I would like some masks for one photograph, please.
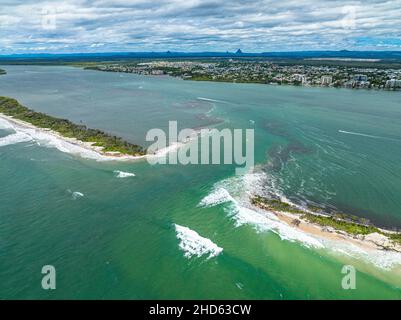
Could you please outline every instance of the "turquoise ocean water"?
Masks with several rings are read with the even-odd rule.
[[[389,228],[401,228],[401,94],[396,92],[363,91],[184,81],[167,77],[150,77],[127,74],[96,72],[67,67],[2,66],[9,74],[0,77],[0,95],[14,97],[27,107],[118,135],[144,146],[146,132],[152,128],[166,129],[170,120],[177,120],[180,128],[254,128],[256,173],[237,177],[233,165],[150,165],[146,161],[126,162],[100,162],[81,158],[33,141],[2,144],[14,130],[3,126],[0,131],[0,299],[112,298],[139,299],[227,298],[240,299],[302,299],[401,298],[400,256],[388,253],[366,255],[351,248],[324,242],[322,248],[290,230],[278,228],[260,212],[250,210],[246,203],[247,194],[258,191],[280,194],[299,204],[312,203],[368,218],[377,225]],[[184,226],[198,233],[206,247],[213,248],[212,243],[223,249],[218,255],[186,256],[180,245],[188,244],[192,233],[178,234],[175,225]],[[47,292],[41,288],[41,267],[50,264],[57,269],[57,290]],[[343,291],[341,270],[344,264],[353,264],[357,270],[357,289]],[[117,171],[135,173],[134,177],[119,178]]]

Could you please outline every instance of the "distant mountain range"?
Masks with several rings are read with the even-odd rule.
[[[287,59],[333,58],[366,59],[401,60],[401,51],[350,51],[346,50],[336,51],[310,51],[278,52],[247,53],[239,49],[235,52],[189,52],[132,52],[88,53],[52,54],[22,54],[0,55],[0,63],[23,61],[30,60],[38,61],[43,60],[56,62],[71,61],[83,61],[112,60],[143,58],[233,58],[263,58],[278,59],[282,58]]]

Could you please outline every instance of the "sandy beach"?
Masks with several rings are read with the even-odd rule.
[[[325,227],[312,223],[301,218],[299,214],[295,214],[288,212],[281,212],[257,206],[257,208],[271,212],[282,222],[293,228],[318,238],[333,241],[337,241],[350,243],[362,249],[370,251],[377,250],[393,251],[401,254],[401,245],[392,241],[385,236],[378,233],[374,233],[366,235],[352,235],[340,230],[337,230],[331,227]],[[388,233],[392,233],[392,231],[380,229]]]
[[[29,123],[0,113],[0,119],[8,123],[7,127],[14,129],[20,136],[21,141],[15,141],[20,142],[30,140],[36,140],[38,143],[43,142],[52,147],[54,147],[63,152],[77,155],[86,158],[102,161],[114,160],[115,161],[130,161],[144,159],[151,157],[161,157],[165,156],[169,153],[175,151],[180,148],[183,144],[179,143],[174,144],[158,151],[154,154],[150,154],[138,156],[127,155],[116,152],[102,152],[103,147],[94,146],[94,143],[81,141],[77,139],[66,137],[52,130],[44,128],[39,128]]]

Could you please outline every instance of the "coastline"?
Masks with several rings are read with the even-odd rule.
[[[37,112],[22,105],[15,99],[7,97],[0,97],[0,112],[18,125],[20,130],[25,132],[20,132],[18,136],[10,137],[16,141],[16,142],[23,137],[27,139],[39,136],[55,142],[52,138],[63,138],[63,142],[66,143],[66,138],[70,139],[67,147],[84,149],[88,152],[96,153],[102,156],[121,157],[129,158],[146,155],[146,151],[140,146],[129,142],[119,137],[107,133],[98,129],[89,128],[85,125],[81,124],[76,124],[66,119],[56,118],[41,112]],[[45,133],[49,131],[50,135]],[[17,120],[22,122],[14,122]]]
[[[102,151],[103,147],[95,146],[95,142],[86,142],[73,138],[63,136],[59,133],[50,129],[36,127],[32,124],[22,120],[0,113],[0,118],[9,123],[16,132],[21,132],[35,140],[35,139],[49,142],[50,145],[55,147],[63,152],[80,155],[85,158],[90,158],[98,160],[134,160],[146,158],[146,155],[135,156],[113,152],[106,152]]]
[[[352,234],[342,230],[339,230],[330,226],[325,226],[310,221],[301,214],[297,213],[293,213],[283,210],[276,210],[268,206],[261,203],[257,203],[253,202],[252,204],[254,207],[273,214],[282,222],[295,229],[305,233],[325,240],[350,243],[362,249],[370,251],[375,250],[394,252],[401,254],[401,244],[391,239],[386,235],[393,234],[400,234],[393,231],[377,228],[382,233],[374,232],[366,234]],[[318,214],[305,211],[306,213],[318,216]],[[321,215],[325,217],[331,217],[328,215]]]
[[[301,84],[279,81],[275,82],[255,79],[242,79],[220,78],[215,78],[212,76],[196,75],[186,76],[184,72],[173,73],[153,74],[152,72],[148,73],[134,72],[129,70],[123,65],[120,66],[121,70],[113,68],[109,69],[104,65],[86,66],[78,65],[77,67],[87,70],[105,72],[134,74],[148,76],[167,76],[180,79],[185,81],[204,82],[247,84],[258,84],[272,86],[285,86],[305,88],[324,88],[339,89],[358,90],[379,91],[383,91],[387,92],[392,91],[396,92],[401,90],[398,88],[388,88],[383,85],[383,87],[373,87],[355,86],[341,85],[337,86],[333,85],[311,84]],[[156,68],[156,72],[163,68]]]
[[[85,142],[75,138],[66,137],[55,131],[50,129],[37,127],[30,123],[4,114],[0,112],[0,119],[8,123],[10,128],[14,129],[17,133],[21,133],[27,136],[31,140],[45,141],[49,145],[57,149],[62,152],[77,155],[83,158],[91,159],[99,161],[131,161],[140,160],[157,157],[164,157],[171,152],[175,152],[193,139],[182,142],[178,142],[159,150],[155,153],[150,153],[136,156],[122,153],[119,152],[103,151],[103,147],[95,145],[95,142]],[[23,139],[23,141],[27,141],[27,139]]]
[[[381,233],[374,232],[367,234],[353,234],[331,227],[312,222],[305,218],[303,214],[311,214],[316,216],[329,217],[329,215],[319,214],[308,211],[303,212],[295,207],[287,204],[288,208],[299,212],[294,213],[284,208],[277,210],[262,202],[258,202],[252,201],[252,206],[274,214],[280,221],[295,229],[317,237],[332,241],[345,241],[367,250],[380,250],[393,251],[401,253],[401,244],[391,240],[384,234],[399,234],[393,231],[377,228]],[[144,159],[150,157],[166,156],[170,152],[175,151],[185,144],[177,143],[159,151],[155,154],[149,154],[138,156],[126,155],[114,152],[102,152],[103,147],[94,146],[92,142],[84,142],[74,138],[65,137],[58,133],[49,129],[37,127],[27,122],[0,113],[0,119],[7,122],[17,133],[21,133],[31,139],[28,140],[24,138],[22,141],[27,141],[32,140],[43,141],[63,152],[77,155],[86,158],[93,159],[99,161],[124,161]]]

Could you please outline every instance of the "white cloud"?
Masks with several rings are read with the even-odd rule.
[[[385,1],[367,0],[363,1],[327,0],[289,0],[285,1],[261,0],[234,0],[230,1],[200,0],[163,0],[159,1],[131,0],[67,0],[63,1],[0,0],[0,48],[3,52],[52,51],[56,52],[77,51],[161,51],[170,50],[193,51],[219,51],[234,50],[239,47],[248,52],[257,52],[282,50],[345,49],[390,49],[398,47],[391,39],[400,39],[401,0]],[[54,25],[49,28],[44,27],[43,21],[52,21],[54,15]]]

